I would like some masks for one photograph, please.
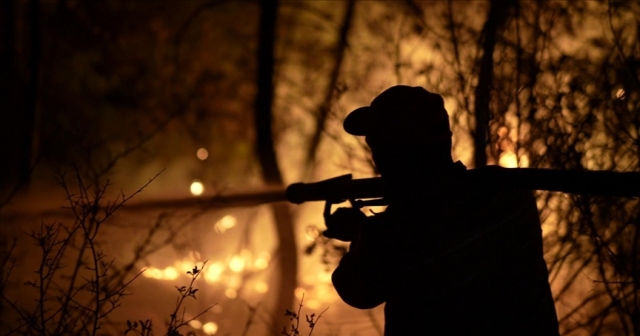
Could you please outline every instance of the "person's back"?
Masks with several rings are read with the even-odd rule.
[[[461,163],[452,163],[450,155],[450,133],[441,98],[423,89],[398,86],[387,90],[372,102],[371,106],[354,111],[345,121],[345,131],[355,135],[364,135],[387,187],[386,197],[390,204],[385,212],[366,218],[354,209],[341,209],[333,215],[328,215],[326,236],[352,242],[349,252],[343,257],[332,278],[336,290],[345,302],[357,308],[368,309],[385,302],[385,335],[558,335],[558,324],[548,281],[548,272],[543,258],[541,229],[535,202],[531,190],[511,190],[496,180],[487,185],[467,178]],[[434,107],[436,117],[420,115],[422,105]],[[354,229],[342,229],[350,222],[357,222]],[[372,123],[364,118],[373,114]]]
[[[420,183],[419,179],[411,180],[406,189],[399,192],[402,196],[393,200],[385,212],[369,218],[361,233],[368,243],[359,245],[355,256],[346,256],[334,274],[334,285],[341,296],[348,299],[347,303],[360,308],[370,308],[380,303],[372,300],[385,301],[385,335],[553,335],[558,333],[557,321],[547,278],[547,271],[542,252],[541,230],[534,198],[531,192],[478,186],[459,177],[449,189],[429,190],[429,183]]]

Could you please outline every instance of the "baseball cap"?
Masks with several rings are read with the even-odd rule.
[[[432,93],[421,87],[398,85],[389,88],[374,98],[369,106],[361,107],[351,112],[345,119],[343,125],[345,131],[350,134],[360,136],[374,136],[389,143],[402,144],[423,144],[450,140],[451,134],[448,114],[444,107],[443,98],[438,94]]]

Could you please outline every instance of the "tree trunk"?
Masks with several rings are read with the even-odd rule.
[[[259,28],[257,82],[257,94],[255,102],[255,109],[256,149],[265,183],[272,186],[283,186],[282,178],[276,156],[272,131],[272,107],[274,92],[273,78],[274,72],[274,50],[278,3],[277,0],[260,1],[261,8]],[[287,203],[281,202],[272,205],[278,239],[279,240],[276,255],[279,272],[279,284],[276,290],[277,302],[273,316],[272,327],[277,329],[286,322],[284,315],[287,309],[291,309],[294,298],[294,290],[297,284],[297,250],[294,233],[293,220]]]
[[[490,105],[493,76],[493,55],[496,43],[496,39],[498,31],[506,21],[510,2],[506,1],[493,0],[483,29],[482,50],[483,51],[481,60],[477,86],[475,92],[475,114],[476,124],[474,134],[474,165],[476,169],[486,165],[487,161],[487,154],[486,150],[488,142],[489,132],[489,123],[491,116],[490,109]]]
[[[334,58],[335,62],[330,77],[329,83],[326,89],[324,100],[319,108],[316,123],[316,128],[312,136],[307,153],[307,157],[305,167],[306,172],[304,179],[311,177],[315,160],[320,142],[321,136],[325,128],[326,121],[334,95],[334,91],[336,87],[342,66],[345,52],[348,45],[348,36],[352,21],[355,4],[355,0],[349,0],[346,5],[345,15],[340,29],[337,44],[334,53]]]

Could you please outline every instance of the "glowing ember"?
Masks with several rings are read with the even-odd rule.
[[[204,148],[199,148],[197,151],[196,156],[197,154],[198,159],[202,160],[206,160],[208,157],[208,151]]]
[[[227,230],[236,226],[237,222],[236,218],[230,215],[226,215],[218,221],[216,223],[214,227],[215,231],[219,233],[223,233]]]
[[[203,330],[205,334],[209,335],[213,335],[217,333],[218,329],[218,327],[216,323],[212,322],[208,322],[202,326],[202,330]]]
[[[193,320],[189,322],[189,326],[190,326],[195,329],[201,329],[203,325],[200,321],[194,320]]]
[[[224,269],[224,267],[220,262],[216,262],[205,269],[204,274],[205,281],[208,283],[213,283],[219,281],[222,273],[223,273]]]
[[[236,290],[230,288],[225,291],[225,295],[229,298],[234,299],[237,297],[237,293]]]
[[[261,293],[266,293],[268,290],[268,285],[264,282],[261,281],[256,284],[254,288],[255,288],[256,292]]]
[[[179,273],[177,271],[174,267],[166,267],[164,271],[164,279],[170,280],[174,280],[178,277]]]
[[[200,195],[204,192],[204,186],[201,181],[197,180],[194,180],[191,185],[190,188],[191,193],[195,196],[199,196]]]
[[[142,273],[145,277],[157,279],[161,279],[163,275],[163,270],[162,270],[155,268],[148,268]]]
[[[174,265],[177,270],[180,271],[181,274],[185,274],[187,271],[191,271],[196,264],[194,261],[188,260],[187,259],[180,261],[176,261]]]
[[[245,263],[244,259],[240,256],[237,255],[232,257],[229,263],[229,267],[233,272],[237,272],[238,273],[243,271],[244,269]]]

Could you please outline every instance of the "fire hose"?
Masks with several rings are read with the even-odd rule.
[[[482,168],[466,170],[460,173],[460,177],[472,181],[486,184],[497,183],[516,189],[542,190],[576,194],[584,194],[620,197],[640,197],[640,172],[634,172],[590,171],[586,170],[574,171],[570,170],[527,168],[505,168],[497,166],[487,166]],[[315,201],[342,200],[371,199],[360,203],[359,206],[370,205],[385,205],[385,191],[383,179],[379,177],[358,179],[353,179],[351,173],[333,178],[313,183],[295,183],[287,187],[285,194],[286,200],[295,204]]]

